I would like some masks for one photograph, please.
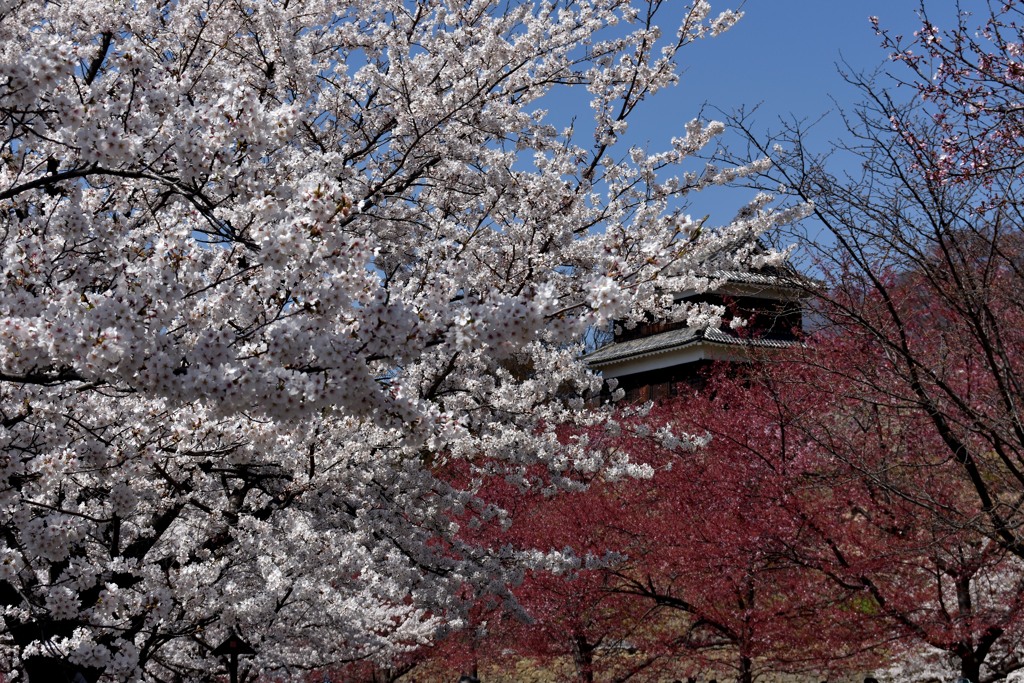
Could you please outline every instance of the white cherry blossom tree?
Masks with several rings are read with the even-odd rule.
[[[763,167],[687,169],[683,162],[722,131],[718,123],[690,121],[664,152],[652,153],[619,142],[640,102],[677,81],[677,52],[689,42],[727,29],[739,15],[663,0],[134,0],[1,0],[0,9],[0,505],[0,669],[32,680],[192,680],[218,669],[210,650],[234,630],[259,650],[248,669],[298,680],[312,669],[369,657],[385,661],[457,624],[468,595],[501,591],[523,566],[552,559],[535,552],[478,548],[459,537],[459,527],[505,514],[475,494],[481,477],[504,476],[525,486],[565,487],[583,470],[629,475],[636,468],[584,443],[560,444],[557,425],[597,418],[579,409],[580,397],[600,384],[578,359],[585,330],[646,314],[677,315],[661,292],[708,285],[700,274],[709,261],[749,259],[741,243],[793,214],[772,214],[761,197],[728,226],[715,230],[684,215],[690,193]],[[590,103],[593,121],[559,128],[546,110],[551,95]]]

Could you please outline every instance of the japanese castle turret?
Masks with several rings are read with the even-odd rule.
[[[803,305],[814,283],[788,266],[735,271],[710,272],[707,277],[721,284],[709,292],[680,292],[673,295],[677,302],[704,303],[723,306],[726,312],[718,328],[691,328],[684,322],[650,322],[637,324],[631,330],[617,324],[613,340],[584,357],[589,366],[602,374],[606,381],[613,378],[624,391],[628,401],[655,400],[672,396],[700,385],[703,369],[717,361],[747,361],[775,350],[785,349],[797,342],[803,326]],[[738,317],[746,322],[734,330],[729,322]]]

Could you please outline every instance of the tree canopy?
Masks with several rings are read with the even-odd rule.
[[[569,488],[577,475],[603,468],[626,475],[636,468],[613,453],[556,438],[556,426],[598,419],[576,408],[600,382],[578,359],[584,332],[612,320],[680,314],[663,292],[706,285],[701,265],[735,243],[799,212],[771,213],[762,197],[734,223],[715,231],[683,213],[692,192],[764,168],[762,163],[687,171],[686,159],[722,132],[721,123],[693,120],[661,152],[626,147],[619,140],[640,103],[677,81],[679,51],[695,40],[727,30],[739,15],[713,12],[706,2],[600,0],[535,2],[408,0],[210,2],[206,0],[54,3],[28,0],[0,4],[0,593],[5,628],[0,637],[0,669],[25,671],[34,683],[79,673],[89,680],[187,680],[216,667],[210,651],[233,630],[257,649],[251,669],[295,680],[311,669],[353,660],[387,661],[460,622],[467,590],[500,592],[525,564],[544,564],[549,556],[476,545],[459,536],[459,526],[506,516],[479,493],[481,479],[498,476],[525,487]],[[590,106],[592,124],[557,126],[546,113],[548,99],[566,91]],[[469,475],[459,483],[440,475],[449,462],[466,462]]]

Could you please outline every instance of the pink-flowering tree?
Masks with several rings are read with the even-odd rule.
[[[676,654],[716,671],[731,666],[738,681],[751,682],[764,672],[848,672],[896,662],[888,673],[897,680],[922,681],[959,675],[975,683],[998,681],[1021,668],[1020,638],[1024,631],[1024,563],[975,522],[985,515],[958,463],[944,455],[945,445],[926,412],[911,404],[898,378],[890,374],[880,346],[858,334],[822,332],[783,359],[776,355],[757,369],[720,368],[701,393],[652,407],[617,444],[657,470],[648,488],[631,486],[629,502],[608,525],[628,558],[612,568],[612,588],[682,615],[673,639],[664,642]],[[974,374],[937,337],[930,342],[947,355],[945,372],[984,393],[983,375]],[[678,448],[690,433],[710,438],[692,453]]]
[[[496,607],[477,619],[473,644],[481,660],[507,664],[524,659],[544,668],[561,670],[561,675],[579,683],[624,683],[631,680],[654,680],[674,658],[665,644],[657,606],[616,589],[618,581],[610,568],[618,564],[634,540],[622,533],[618,523],[626,509],[646,500],[651,481],[611,481],[595,477],[584,490],[549,497],[537,492],[527,495],[507,485],[495,485],[494,494],[513,515],[515,522],[506,532],[483,528],[493,542],[541,550],[570,550],[573,563],[528,572],[512,591],[523,614],[506,616]],[[589,434],[596,439],[607,439],[607,423]],[[617,446],[618,438],[608,442]]]
[[[839,334],[824,333],[787,362],[771,366],[765,374],[769,384],[754,383],[746,389],[752,400],[740,410],[756,431],[770,433],[775,445],[767,444],[760,452],[792,466],[788,489],[779,498],[791,521],[802,529],[798,542],[786,544],[789,561],[820,581],[804,584],[848,596],[827,618],[849,624],[843,644],[848,650],[873,649],[894,665],[890,675],[901,680],[918,681],[959,676],[974,682],[1000,680],[1021,667],[1020,637],[1024,628],[1024,563],[984,529],[984,510],[960,464],[946,455],[946,445],[927,412],[914,404],[899,378],[890,374],[882,347],[859,333],[848,331]],[[944,375],[974,386],[963,390],[984,394],[984,376],[971,372],[972,359],[950,352],[938,334],[929,342],[946,355]],[[918,289],[910,277],[906,287]]]
[[[0,4],[0,580],[0,670],[25,673],[35,683],[82,675],[88,680],[184,680],[205,676],[220,666],[210,650],[234,630],[256,648],[243,670],[288,678],[354,660],[386,661],[430,641],[440,625],[458,625],[468,587],[498,587],[532,555],[489,548],[460,539],[456,521],[504,514],[477,494],[482,477],[505,476],[524,485],[523,469],[540,468],[557,489],[577,470],[630,469],[596,447],[559,444],[554,426],[600,418],[575,409],[597,380],[578,359],[583,332],[612,320],[680,314],[659,293],[708,284],[694,275],[725,246],[792,216],[757,207],[721,230],[700,229],[682,213],[691,192],[763,168],[763,163],[688,173],[683,162],[722,130],[720,123],[692,121],[662,153],[626,148],[619,140],[640,102],[677,81],[677,53],[688,43],[731,27],[736,13],[713,14],[706,1],[600,0],[538,2],[360,0],[340,5],[319,0],[219,3],[204,0],[52,3],[30,0]],[[590,106],[594,121],[559,128],[546,112],[549,94]],[[451,461],[465,461],[472,475],[458,485],[439,475]]]
[[[646,470],[643,481],[617,481],[602,474],[584,491],[552,497],[525,494],[506,486],[494,495],[509,501],[504,507],[518,513],[510,530],[481,527],[481,534],[495,544],[548,549],[570,548],[580,564],[560,567],[558,572],[529,571],[515,591],[528,621],[496,620],[497,611],[484,615],[452,645],[486,663],[526,658],[549,667],[562,666],[563,675],[581,683],[655,680],[730,671],[738,681],[749,683],[770,672],[848,671],[876,663],[878,657],[863,654],[881,639],[873,621],[858,618],[849,603],[861,590],[829,581],[823,573],[792,552],[808,543],[804,504],[817,506],[825,486],[835,480],[818,476],[819,486],[810,486],[818,459],[797,456],[786,447],[791,418],[783,421],[779,397],[730,374],[735,368],[726,368],[704,391],[651,406],[626,406],[598,427],[583,432],[593,442],[602,441]],[[803,387],[786,395],[795,402],[814,388]],[[451,649],[441,656],[454,659]]]
[[[978,3],[982,16],[961,13],[948,30],[932,25],[924,3],[922,28],[908,43],[882,32],[893,60],[882,72],[848,77],[864,96],[861,104],[844,113],[849,133],[826,155],[809,150],[802,130],[787,130],[776,140],[767,140],[746,129],[757,149],[777,154],[778,163],[766,177],[769,185],[789,192],[796,201],[813,201],[817,239],[807,241],[808,266],[822,277],[814,324],[872,348],[878,361],[845,368],[850,382],[859,382],[866,397],[888,395],[891,405],[921,417],[935,438],[934,462],[956,463],[971,497],[947,507],[916,497],[914,485],[899,491],[919,504],[919,513],[954,530],[968,525],[1023,559],[1024,417],[1021,413],[1024,367],[1021,315],[1024,310],[1024,220],[1017,103],[1020,32],[1014,20],[1023,7],[1020,2]],[[877,470],[864,467],[881,487],[897,487]]]
[[[847,572],[898,625],[898,630],[923,652],[942,653],[967,680],[998,680],[1020,666],[1018,600],[1024,554],[1024,417],[1021,413],[1024,373],[1021,330],[1024,297],[1021,149],[1021,2],[960,3],[949,26],[937,25],[930,10],[941,11],[940,3],[920,3],[921,28],[906,40],[885,31],[886,17],[873,19],[892,64],[872,75],[848,75],[864,96],[861,105],[846,112],[848,135],[827,155],[813,154],[800,130],[787,130],[778,143],[757,141],[757,149],[777,151],[779,163],[769,185],[783,185],[800,201],[814,201],[816,222],[825,232],[810,245],[811,264],[823,278],[815,324],[849,346],[812,364],[828,370],[816,381],[831,388],[837,417],[819,421],[814,433],[869,489],[876,513],[856,518],[889,533],[892,547],[921,547],[915,560],[862,581]],[[931,589],[899,592],[910,575],[931,577]],[[839,566],[871,554],[833,552]],[[910,680],[911,665],[896,675]]]
[[[720,365],[700,391],[638,410],[638,415],[625,420],[619,446],[656,470],[644,495],[635,495],[614,526],[631,539],[627,560],[613,568],[616,589],[676,615],[675,628],[665,633],[664,647],[699,670],[725,672],[739,682],[750,683],[771,672],[818,673],[856,670],[872,662],[864,643],[877,642],[877,631],[849,610],[850,589],[830,583],[793,553],[809,544],[807,520],[823,491],[810,485],[819,462],[790,437],[792,418],[788,411],[797,411],[808,388],[794,385],[784,395],[756,382],[745,369]]]
[[[917,127],[897,116],[890,123],[916,148],[929,172],[934,178],[956,183],[980,177],[995,184],[988,198],[995,204],[1001,203],[999,189],[1007,178],[1019,178],[1024,172],[1024,103],[1020,100],[1024,90],[1024,37],[1021,32],[1024,9],[1019,1],[986,1],[959,6],[951,25],[936,25],[927,2],[921,2],[919,9],[920,28],[907,38],[886,29],[884,18],[870,17],[892,59],[908,68],[893,75],[900,85],[910,86],[918,93],[926,111],[936,126],[934,138],[924,139]]]

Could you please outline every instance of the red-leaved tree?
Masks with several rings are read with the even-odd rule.
[[[574,475],[585,489],[553,496],[541,486],[546,477],[539,476],[528,486],[495,478],[483,483],[490,495],[515,522],[510,526],[503,525],[504,513],[492,522],[464,529],[465,534],[493,546],[535,550],[536,561],[512,592],[515,604],[479,594],[469,623],[446,640],[433,655],[464,671],[476,673],[488,667],[512,668],[526,660],[541,668],[555,670],[579,683],[602,681],[621,683],[638,678],[645,680],[664,672],[675,652],[665,646],[665,628],[660,622],[658,606],[616,589],[618,581],[608,568],[619,565],[630,539],[623,534],[619,522],[623,510],[632,506],[647,483],[612,481],[578,472]],[[594,428],[592,437],[612,442],[603,428]]]
[[[721,368],[701,394],[655,408],[644,420],[651,433],[624,445],[661,466],[645,506],[624,510],[618,526],[633,535],[630,560],[616,569],[620,589],[689,615],[694,633],[729,650],[739,681],[752,681],[759,671],[828,671],[860,669],[898,660],[908,663],[896,675],[903,681],[924,670],[920,654],[933,653],[971,682],[998,680],[1022,666],[1018,644],[1024,632],[1024,562],[984,532],[985,512],[961,463],[945,454],[947,446],[932,420],[889,373],[883,346],[851,329],[818,334],[789,356],[748,371]],[[670,443],[682,433],[707,434],[711,442],[692,454],[678,454],[651,442]],[[983,386],[957,354],[947,354],[944,371],[982,393]],[[922,291],[907,277],[908,295]],[[707,665],[729,661],[719,653]],[[942,340],[933,337],[938,354]]]
[[[862,668],[873,661],[866,651],[878,640],[877,631],[855,608],[855,592],[809,567],[795,551],[816,543],[809,517],[822,494],[815,481],[821,466],[818,452],[809,452],[791,437],[795,417],[790,410],[806,387],[791,385],[784,396],[772,383],[758,383],[734,368],[720,368],[701,392],[654,407],[644,420],[644,428],[624,444],[658,468],[643,504],[624,511],[621,525],[634,538],[629,561],[616,569],[620,589],[686,616],[686,630],[676,642],[707,669],[730,669],[738,681],[749,683],[765,672],[821,672]],[[709,441],[692,452],[680,451],[676,444],[689,438]]]
[[[905,426],[929,439],[932,464],[957,468],[960,497],[948,503],[922,499],[913,480],[895,481],[861,454],[851,455],[850,465],[879,487],[916,502],[918,514],[947,529],[970,527],[1016,556],[1024,559],[1024,356],[1024,200],[1021,175],[1019,51],[1024,40],[1016,23],[1024,2],[977,3],[986,10],[980,17],[962,11],[951,28],[933,26],[924,3],[922,29],[907,43],[882,31],[894,63],[881,73],[848,76],[864,97],[860,105],[844,113],[849,132],[829,153],[815,154],[806,146],[803,131],[790,129],[768,140],[746,127],[750,142],[763,151],[779,150],[776,167],[762,179],[797,200],[814,202],[814,219],[805,226],[817,234],[804,242],[807,266],[821,279],[813,321],[867,360],[859,365],[845,365],[821,382],[844,384],[866,404],[887,405]],[[814,361],[828,367],[832,359]]]

